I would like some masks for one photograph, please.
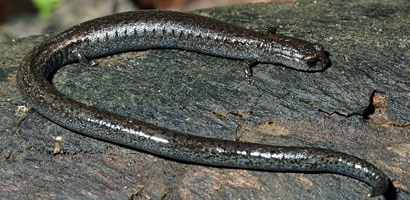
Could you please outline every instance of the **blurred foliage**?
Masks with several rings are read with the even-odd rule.
[[[40,17],[44,18],[48,18],[51,16],[53,9],[63,0],[32,0],[32,2],[39,12]]]

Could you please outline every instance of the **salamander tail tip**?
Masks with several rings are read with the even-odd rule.
[[[372,191],[371,193],[370,191],[367,195],[367,197],[373,197]]]
[[[367,195],[369,197],[376,197],[384,194],[386,190],[382,189],[384,190],[380,190],[380,187],[379,189],[377,188],[372,188]]]

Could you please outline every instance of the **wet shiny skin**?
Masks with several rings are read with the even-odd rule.
[[[50,73],[67,64],[81,60],[94,58],[126,51],[153,48],[172,48],[189,50],[216,56],[244,60],[254,59],[259,62],[277,63],[300,70],[309,71],[319,71],[328,65],[329,61],[321,45],[295,38],[264,34],[202,16],[170,11],[140,11],[116,14],[92,20],[73,27],[47,40],[34,48],[21,63],[17,79],[21,91],[26,99],[39,113],[61,126],[86,135],[166,157],[195,163],[219,166],[278,171],[325,172],[341,174],[361,180],[372,186],[371,196],[381,195],[386,191],[389,181],[385,175],[373,165],[359,158],[343,153],[319,148],[274,146],[201,137],[175,131],[103,111],[76,101],[60,93],[47,79]]]

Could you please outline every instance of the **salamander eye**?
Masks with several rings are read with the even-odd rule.
[[[316,57],[311,57],[313,56],[309,57],[306,59],[306,64],[311,67],[315,66],[318,62],[318,58]]]
[[[324,47],[320,44],[319,43],[316,43],[312,46],[318,51],[322,51],[320,52],[324,51]]]

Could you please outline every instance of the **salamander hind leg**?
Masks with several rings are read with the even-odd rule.
[[[245,61],[243,67],[245,75],[245,77],[250,85],[254,83],[254,79],[252,78],[253,74],[252,67],[256,65],[257,64],[257,60],[256,57],[252,57],[246,60]]]
[[[74,49],[72,52],[74,55],[82,65],[87,66],[94,66],[98,64],[93,60],[90,60],[85,57],[84,54],[81,53],[78,49]]]
[[[265,27],[265,33],[270,34],[276,34],[277,32],[277,27],[271,26],[267,26],[269,27]]]

